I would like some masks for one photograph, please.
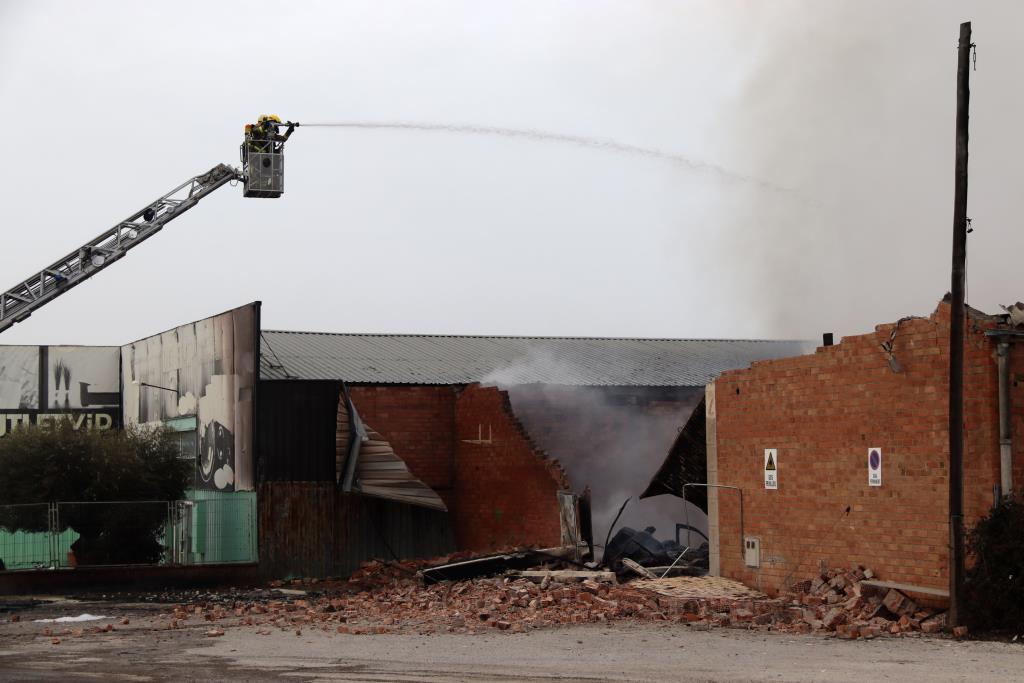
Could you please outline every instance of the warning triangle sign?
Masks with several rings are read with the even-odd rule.
[[[774,459],[773,454],[769,453],[768,456],[767,461],[765,465],[765,471],[776,471],[776,465]]]

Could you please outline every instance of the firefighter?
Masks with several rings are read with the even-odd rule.
[[[257,127],[263,139],[272,140],[277,136],[277,127],[281,122],[279,117],[275,115],[268,115],[264,114],[259,117],[257,121]]]
[[[251,148],[253,152],[268,153],[274,151],[272,140],[274,133],[274,126],[271,115],[259,115],[255,125],[252,126],[252,138],[253,142]]]
[[[256,126],[247,123],[244,127],[244,142],[242,147],[243,153],[243,163],[247,163],[249,154],[261,151],[261,147],[263,143],[259,140],[261,134]]]
[[[291,122],[283,123],[279,117],[275,115],[267,115],[265,114],[260,116],[257,122],[257,126],[261,131],[265,138],[275,143],[283,143],[287,141],[297,124]],[[280,133],[280,127],[287,124],[287,131],[283,134]],[[275,146],[275,151],[280,151],[279,146]]]

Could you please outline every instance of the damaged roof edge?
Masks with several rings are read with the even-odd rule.
[[[389,442],[371,427],[363,423],[346,389],[339,398],[338,405],[335,478],[344,491],[360,493],[365,495],[447,512],[447,506],[439,495],[411,472],[403,459],[397,455]]]
[[[815,350],[814,342],[783,340],[722,340],[553,337],[510,337],[338,334],[268,331],[261,333],[261,379],[341,379],[354,384],[394,384],[455,385],[475,383],[509,385],[538,383],[574,386],[703,386],[725,371],[747,367],[753,362],[799,355]]]
[[[640,499],[666,494],[683,497],[683,487],[688,484],[707,484],[706,406],[706,399],[702,397],[680,432],[661,466],[652,478],[648,486],[639,497]],[[700,486],[693,486],[684,498],[707,513],[707,488]]]

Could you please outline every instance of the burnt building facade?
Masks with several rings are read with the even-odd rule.
[[[675,523],[684,519],[682,503],[671,495],[644,501],[637,500],[703,394],[703,385],[722,370],[805,350],[803,342],[490,337],[335,334],[263,330],[260,387],[291,386],[346,385],[352,404],[365,424],[373,427],[403,460],[412,475],[439,495],[446,506],[451,549],[482,551],[519,545],[556,546],[560,538],[558,492],[592,490],[594,532],[601,542],[623,500],[632,497],[619,524],[656,527],[665,538],[675,535]],[[328,474],[326,445],[313,467],[296,459],[294,468]],[[268,429],[281,422],[264,403],[258,421]],[[265,437],[260,436],[261,467],[274,469]],[[326,415],[334,398],[328,391],[316,413]],[[703,526],[703,514],[694,507],[691,521]]]
[[[704,386],[722,371],[803,351],[800,342],[333,334],[262,330],[259,301],[118,347],[0,347],[0,410],[6,430],[67,414],[83,428],[117,428],[127,425],[165,426],[175,432],[182,457],[194,462],[194,481],[186,500],[173,502],[179,523],[167,558],[172,562],[256,564],[266,577],[346,575],[366,559],[435,556],[458,550],[481,551],[518,546],[556,546],[565,539],[564,496],[590,487],[598,543],[625,497],[634,498],[619,523],[655,527],[669,538],[684,509],[672,496],[635,502],[702,396]]]

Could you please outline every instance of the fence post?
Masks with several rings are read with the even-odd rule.
[[[51,501],[47,508],[49,532],[48,537],[49,557],[50,567],[54,569],[58,568],[60,564],[58,541],[59,535],[59,516],[57,503]]]

